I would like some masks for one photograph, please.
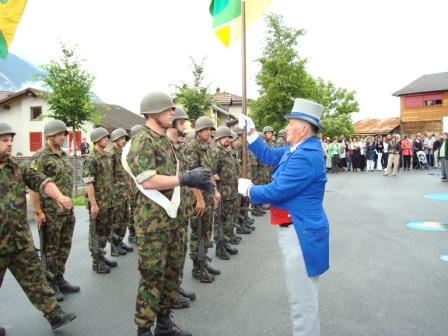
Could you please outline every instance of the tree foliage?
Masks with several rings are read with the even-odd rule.
[[[277,129],[283,128],[285,124],[284,115],[290,112],[295,98],[311,99],[324,105],[325,109],[322,121],[325,126],[325,134],[335,133],[351,135],[353,131],[350,114],[359,110],[355,97],[355,92],[336,87],[333,83],[314,78],[306,70],[306,58],[301,57],[298,51],[300,37],[304,35],[304,30],[284,26],[282,15],[269,14],[266,18],[267,28],[265,42],[262,55],[258,60],[262,67],[256,77],[256,82],[259,87],[260,96],[250,104],[251,108],[251,115],[259,128],[269,125]]]
[[[200,63],[191,57],[193,80],[193,85],[190,85],[184,82],[182,85],[175,85],[176,90],[175,95],[176,101],[180,103],[184,108],[190,119],[195,120],[204,115],[211,108],[214,103],[213,96],[209,91],[209,85],[204,85],[203,83],[205,78],[204,71],[204,58]]]

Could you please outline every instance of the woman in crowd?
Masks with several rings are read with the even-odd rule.
[[[366,140],[365,146],[366,150],[366,157],[367,165],[366,169],[369,173],[370,172],[374,170],[375,154],[375,148],[374,143],[372,139],[372,137],[368,136]]]
[[[395,135],[390,138],[389,137],[388,135],[388,139],[390,139],[390,141],[388,148],[388,163],[387,168],[384,174],[384,176],[388,176],[391,171],[393,166],[393,176],[396,176],[397,170],[399,165],[400,155],[400,146],[398,142],[397,143],[397,138]]]
[[[351,140],[350,145],[350,149],[352,153],[351,157],[352,161],[352,168],[355,173],[357,170],[361,170],[361,160],[360,151],[359,142],[357,138],[353,137]]]
[[[407,135],[405,135],[404,138],[401,143],[401,147],[403,158],[403,170],[406,171],[406,170],[410,171],[411,160],[412,156],[412,144]]]
[[[339,161],[340,149],[340,145],[338,141],[338,137],[336,136],[335,136],[332,143],[330,145],[329,143],[328,151],[328,155],[331,159],[331,173],[335,173],[338,172]]]
[[[384,151],[382,136],[378,135],[377,134],[375,144],[375,148],[377,155],[376,164],[376,168],[379,172],[380,171],[383,169],[382,161],[383,163],[383,149]]]

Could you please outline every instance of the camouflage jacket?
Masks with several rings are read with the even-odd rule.
[[[117,148],[113,145],[107,150],[107,154],[110,156],[112,164],[113,186],[113,191],[114,197],[129,197],[129,176],[124,169],[122,165],[121,160],[122,150]]]
[[[276,143],[276,146],[277,148],[287,146],[287,142],[286,141],[282,139],[278,139]]]
[[[128,164],[132,173],[136,178],[137,182],[141,184],[155,175],[159,175],[176,176],[177,162],[175,150],[169,139],[164,135],[157,133],[146,126],[136,135],[132,139],[130,150],[127,159]],[[168,230],[177,228],[177,221],[169,217],[164,209],[141,193],[140,191],[137,196],[137,204],[134,217],[136,226],[146,232],[152,232]],[[160,191],[170,200],[174,190]]]
[[[256,169],[257,164],[257,160],[254,154],[248,149],[247,151],[248,155],[247,170],[247,174],[246,178],[251,179],[255,178],[254,177],[254,172]],[[242,148],[241,146],[233,150],[233,154],[237,161],[239,166],[239,177],[243,176],[242,172],[243,174],[242,168],[243,170],[242,161]]]
[[[208,143],[203,143],[196,139],[191,142],[191,143],[187,145],[184,152],[186,165],[187,170],[191,170],[200,167],[206,168],[211,170],[214,175],[216,172],[213,155],[212,149]]]
[[[196,199],[193,193],[191,188],[187,187],[183,187],[181,190],[181,202],[180,207],[178,213],[182,221],[194,215],[194,210],[196,202]],[[187,164],[184,153],[186,146],[185,144],[175,144],[174,147],[176,151],[177,156],[180,163],[180,167],[179,171],[184,173],[187,169]]]
[[[112,161],[110,155],[105,151],[102,153],[98,152],[95,147],[86,158],[83,165],[83,182],[86,184],[93,183],[95,194],[95,198],[100,208],[108,209],[112,208],[113,194],[113,174]],[[90,208],[90,203],[86,205]]]
[[[31,168],[47,176],[52,178],[62,194],[69,196],[73,195],[72,194],[74,181],[72,168],[70,159],[64,151],[60,150],[58,152],[54,152],[47,143],[43,148],[33,155],[33,159],[31,163]],[[57,213],[70,213],[74,210],[61,209],[55,201],[44,193],[40,192],[40,196],[41,206],[44,212]]]
[[[214,163],[214,169],[219,177],[218,185],[218,189],[221,194],[223,199],[228,200],[237,198],[238,194],[237,191],[239,174],[240,170],[239,165],[237,160],[234,156],[232,151],[224,148],[218,145],[213,149]]]
[[[20,250],[33,243],[32,235],[29,227],[27,221],[26,186],[36,192],[39,192],[46,182],[52,180],[31,168],[28,168],[24,165],[19,165],[10,159],[6,163],[0,170],[0,255],[5,255],[18,249]]]

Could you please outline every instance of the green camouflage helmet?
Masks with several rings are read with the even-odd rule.
[[[209,128],[215,129],[214,123],[212,119],[206,116],[202,116],[196,120],[195,127],[195,131],[197,132],[203,129]]]
[[[281,138],[283,135],[283,137],[287,135],[287,133],[285,129],[281,129],[278,134]]]
[[[183,119],[188,120],[188,116],[184,110],[180,107],[175,107],[175,110],[173,118],[173,122],[177,120]]]
[[[243,134],[243,130],[238,127],[237,126],[234,130],[234,132],[238,135],[242,135]]]
[[[113,142],[125,136],[126,140],[129,140],[129,136],[127,132],[122,128],[117,128],[119,129],[116,129],[111,133],[110,140]]]
[[[138,132],[144,128],[144,126],[142,125],[134,125],[130,130],[130,134],[131,138],[135,136]]]
[[[2,122],[0,122],[0,135],[5,135],[9,134],[13,136],[17,135],[16,134],[10,125]]]
[[[215,139],[218,140],[221,138],[226,137],[231,137],[231,131],[229,127],[225,126],[221,126],[219,127],[218,127],[215,133]]]
[[[263,128],[263,133],[270,132],[274,133],[274,129],[270,126],[267,126]]]
[[[93,130],[90,135],[90,138],[93,143],[95,143],[99,141],[103,138],[105,137],[109,137],[109,133],[105,128],[99,127]]]
[[[44,127],[44,136],[46,136],[46,137],[55,135],[61,132],[65,132],[65,135],[69,134],[68,133],[67,127],[65,123],[63,121],[59,120],[50,120]]]
[[[172,98],[168,94],[161,92],[151,92],[144,97],[141,102],[140,107],[140,114],[144,115],[147,114],[155,114],[160,113],[168,109],[174,110],[175,108]]]

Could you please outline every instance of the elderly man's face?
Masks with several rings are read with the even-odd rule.
[[[290,119],[286,128],[287,134],[287,142],[294,145],[300,142],[307,134],[307,125],[303,122],[297,119]]]

